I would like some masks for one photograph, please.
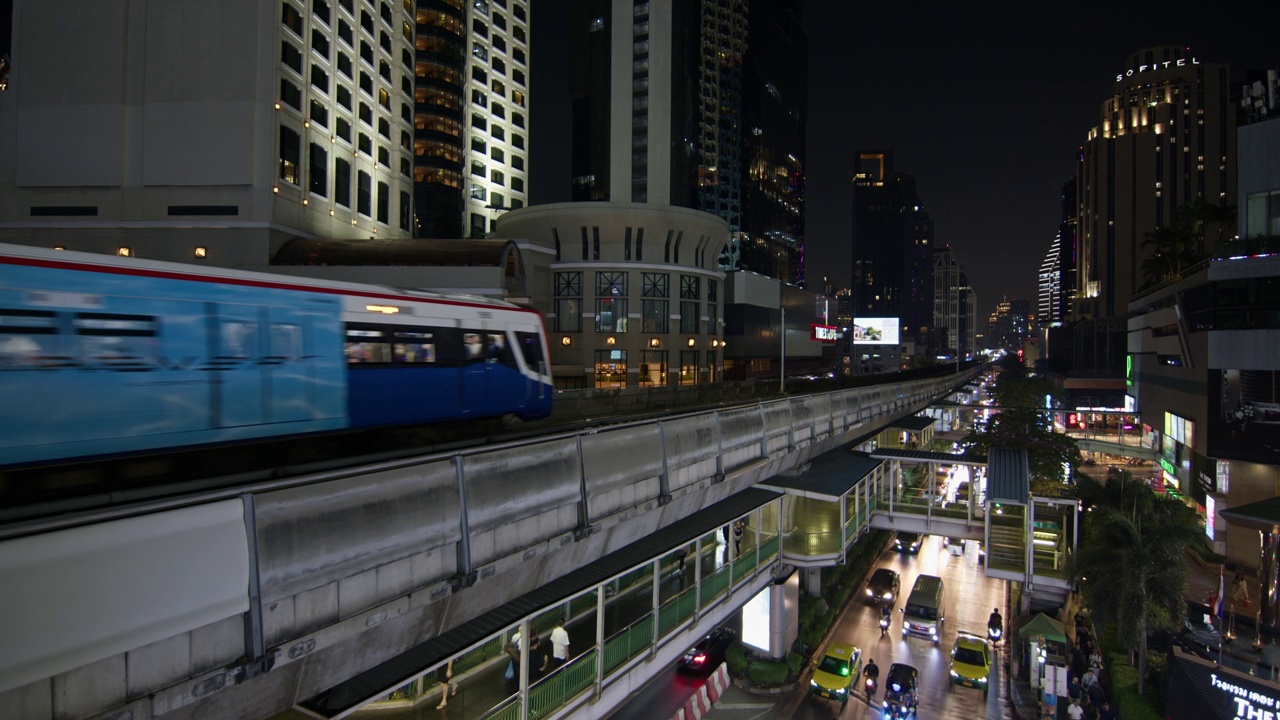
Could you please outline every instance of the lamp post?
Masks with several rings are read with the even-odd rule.
[[[780,392],[785,393],[785,367],[786,339],[785,306],[781,306],[781,335]]]

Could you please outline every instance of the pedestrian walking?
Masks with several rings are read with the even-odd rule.
[[[741,544],[745,526],[744,521],[740,520],[735,522],[733,527],[735,547],[735,557],[741,554]]]
[[[1072,699],[1071,703],[1067,710],[1070,720],[1083,720],[1084,716],[1084,710],[1080,703],[1079,699]]]
[[[531,637],[528,653],[529,657],[529,681],[530,685],[545,677],[550,668],[550,658],[545,646],[536,634]]]
[[[552,646],[552,661],[553,665],[552,670],[557,669],[565,664],[569,658],[569,646],[570,642],[568,634],[564,627],[564,620],[560,619],[551,633],[550,638]]]
[[[441,700],[436,709],[442,709],[446,707],[449,696],[456,694],[457,688],[457,683],[452,682],[453,670],[453,660],[451,659],[447,664],[441,667],[436,669],[436,678],[440,687],[441,695]]]

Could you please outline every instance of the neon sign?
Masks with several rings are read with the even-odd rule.
[[[1131,68],[1116,76],[1116,82],[1121,82],[1126,78],[1138,73],[1163,69],[1167,69],[1171,66],[1178,67],[1186,67],[1189,61],[1192,66],[1201,64],[1198,58],[1193,57],[1188,60],[1185,58],[1174,61],[1166,61],[1158,63],[1148,64],[1140,64],[1137,69]]]
[[[837,327],[824,325],[811,324],[811,339],[815,341],[833,343],[841,336]]]

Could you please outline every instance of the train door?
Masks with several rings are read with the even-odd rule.
[[[269,413],[264,411],[269,401],[264,394],[263,374],[257,361],[267,355],[267,311],[253,306],[224,303],[212,304],[208,316],[207,335],[210,347],[207,369],[211,374],[210,393],[210,425],[214,428],[234,428],[261,424]]]
[[[264,353],[258,361],[262,384],[264,423],[280,423],[307,421],[312,418],[310,384],[306,363],[306,344],[310,317],[295,309],[274,307],[267,310],[267,328],[264,338]]]
[[[490,388],[493,371],[486,345],[490,336],[488,332],[478,329],[463,329],[463,388],[461,410],[464,415],[486,415],[491,413],[495,400]]]

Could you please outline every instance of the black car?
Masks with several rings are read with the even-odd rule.
[[[904,718],[915,714],[918,698],[918,672],[913,666],[901,663],[893,663],[884,682],[883,718]]]
[[[888,603],[893,604],[899,596],[900,590],[900,576],[896,571],[886,568],[880,568],[873,573],[868,581],[865,596],[868,602],[874,604]]]
[[[922,536],[917,533],[900,531],[896,534],[895,541],[895,549],[899,552],[905,552],[915,554],[919,552],[922,542]]]
[[[684,672],[707,674],[713,671],[725,661],[725,656],[728,648],[735,639],[735,632],[730,627],[719,627],[712,631],[686,652],[679,664],[679,669]]]

